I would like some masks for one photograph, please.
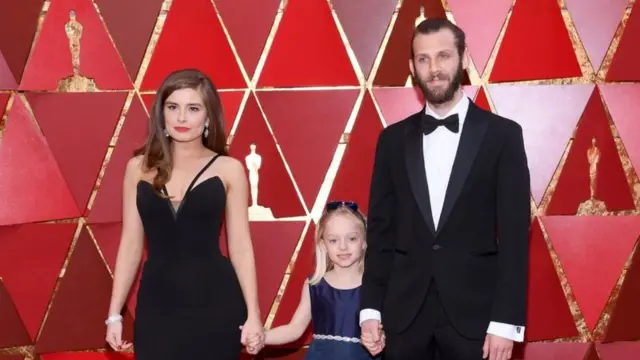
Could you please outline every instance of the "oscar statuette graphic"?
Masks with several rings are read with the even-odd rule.
[[[259,185],[259,171],[262,166],[262,158],[256,151],[256,144],[254,143],[250,145],[250,153],[245,158],[245,164],[249,173],[249,177],[251,200],[251,204],[248,209],[250,221],[264,221],[275,220],[271,211],[269,208],[258,205]]]
[[[596,199],[595,195],[597,186],[597,174],[598,164],[600,160],[600,151],[596,144],[596,139],[595,136],[592,140],[592,144],[587,152],[587,156],[589,164],[590,192],[590,198],[584,202],[580,204],[577,214],[580,215],[601,215],[607,212],[606,204],[603,201]]]
[[[77,19],[75,11],[71,9],[70,14],[70,19],[65,25],[65,31],[66,35],[69,40],[69,47],[71,55],[73,71],[73,75],[60,80],[58,86],[58,91],[65,92],[88,92],[97,91],[95,80],[82,76],[80,72],[81,39],[83,34],[83,26]]]

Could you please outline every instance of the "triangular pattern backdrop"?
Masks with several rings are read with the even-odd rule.
[[[472,64],[465,78],[465,93],[480,106],[522,124],[532,179],[528,326],[525,344],[516,346],[514,359],[626,360],[640,358],[640,253],[636,250],[640,231],[640,77],[640,0],[413,0],[169,0],[19,0],[0,3],[0,161],[0,359],[131,359],[134,354],[105,353],[104,326],[121,228],[122,180],[126,163],[135,148],[143,143],[155,89],[169,71],[194,66],[208,73],[221,90],[230,154],[244,161],[254,143],[262,161],[258,203],[270,209],[274,217],[251,222],[256,251],[261,309],[266,326],[286,324],[298,304],[301,284],[313,269],[313,233],[320,209],[328,199],[355,199],[366,209],[375,142],[381,129],[421,109],[424,101],[408,79],[409,40],[417,18],[446,16],[467,31]],[[309,332],[299,341],[274,351],[266,349],[260,358],[303,359]],[[131,341],[137,284],[125,308],[125,338]]]

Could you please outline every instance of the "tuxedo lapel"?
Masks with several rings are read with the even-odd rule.
[[[438,232],[442,229],[448,218],[463,188],[485,134],[488,123],[487,118],[473,102],[470,102],[467,114],[462,127],[462,131],[446,193],[442,211],[437,230]]]
[[[435,226],[433,220],[424,160],[423,141],[423,135],[420,129],[417,125],[420,117],[418,112],[411,120],[406,129],[405,155],[406,165],[408,176],[415,199],[427,225],[435,235]]]

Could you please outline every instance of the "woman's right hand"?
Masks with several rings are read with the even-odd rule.
[[[113,349],[117,351],[122,351],[131,348],[132,343],[127,342],[122,340],[122,336],[123,330],[122,321],[111,322],[108,326],[107,324],[107,329],[106,340]]]

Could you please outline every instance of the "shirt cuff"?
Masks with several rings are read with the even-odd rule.
[[[381,322],[381,314],[379,311],[372,309],[364,309],[360,311],[360,319],[359,323],[361,326],[363,322],[367,320],[376,320],[380,322]]]
[[[497,336],[518,342],[524,342],[524,337],[525,327],[502,323],[496,322],[490,322],[487,332],[489,334]]]

